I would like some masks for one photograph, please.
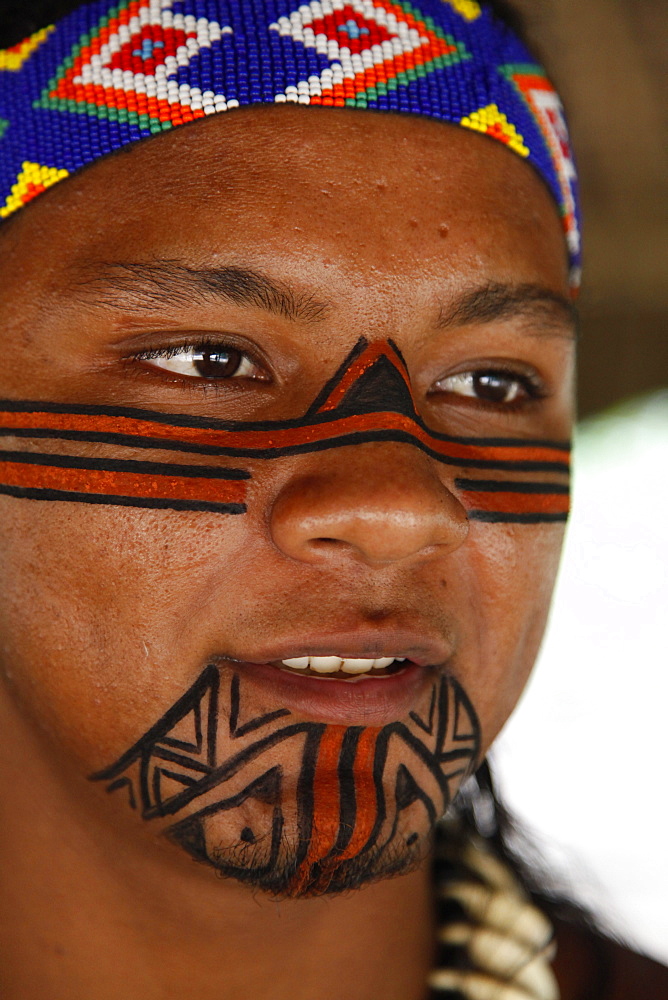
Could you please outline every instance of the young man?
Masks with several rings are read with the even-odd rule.
[[[0,475],[2,796],[2,995],[7,998],[247,998],[417,1000],[426,996],[436,941],[431,861],[434,829],[464,778],[478,767],[525,685],[542,633],[566,519],[573,388],[573,296],[579,260],[574,178],[557,98],[517,41],[477,3],[287,7],[139,1],[87,5],[0,56],[3,177],[0,280],[3,338]],[[520,934],[524,957],[492,973],[432,977],[432,984],[475,996],[556,997],[541,940]],[[565,937],[561,995],[573,999],[591,980],[588,953]]]

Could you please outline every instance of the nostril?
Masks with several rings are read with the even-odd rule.
[[[385,461],[379,471],[376,454],[361,452],[354,463],[337,464],[319,477],[297,477],[289,481],[274,501],[270,516],[270,529],[274,545],[292,558],[305,561],[332,560],[350,558],[370,564],[384,564],[419,556],[428,556],[458,547],[464,540],[468,525],[464,509],[451,492],[428,470],[417,468],[407,446],[394,446],[398,453],[392,452],[394,464],[411,457],[410,469],[389,467]]]

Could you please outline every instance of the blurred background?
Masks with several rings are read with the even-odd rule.
[[[668,381],[668,105],[668,3],[664,0],[510,0],[526,21],[530,37],[555,81],[567,108],[580,173],[585,227],[585,280],[581,296],[582,336],[580,359],[580,412],[584,415],[596,412],[624,398],[665,385]]]
[[[580,302],[581,320],[579,408],[582,419],[576,438],[573,512],[551,622],[537,669],[524,698],[497,744],[495,762],[503,794],[577,896],[593,906],[605,923],[644,951],[668,963],[668,573],[668,108],[668,3],[664,0],[510,0],[526,20],[530,39],[550,72],[567,106],[581,177],[584,212],[585,278]]]

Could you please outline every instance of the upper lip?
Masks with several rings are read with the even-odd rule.
[[[452,653],[451,647],[443,637],[435,637],[424,632],[388,628],[383,630],[375,629],[330,632],[316,635],[299,632],[292,638],[287,637],[269,646],[254,647],[251,651],[226,657],[241,662],[264,664],[279,660],[302,656],[319,656],[336,655],[349,658],[378,658],[386,656],[404,657],[421,666],[437,666],[443,664]]]

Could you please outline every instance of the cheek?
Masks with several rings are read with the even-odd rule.
[[[535,660],[544,630],[563,540],[563,525],[472,525],[462,569],[463,591],[472,596],[473,605],[465,619],[470,630],[463,645],[466,650],[460,669],[460,676],[470,695],[480,716],[486,751],[513,709],[525,685]]]
[[[130,742],[160,707],[173,702],[199,668],[207,651],[199,648],[194,623],[206,615],[209,596],[220,584],[221,561],[230,566],[238,565],[246,542],[245,518],[131,510],[75,504],[46,504],[30,501],[1,499],[0,553],[3,575],[0,598],[1,669],[24,708],[88,765],[99,762],[99,753],[116,753],[119,743]]]

